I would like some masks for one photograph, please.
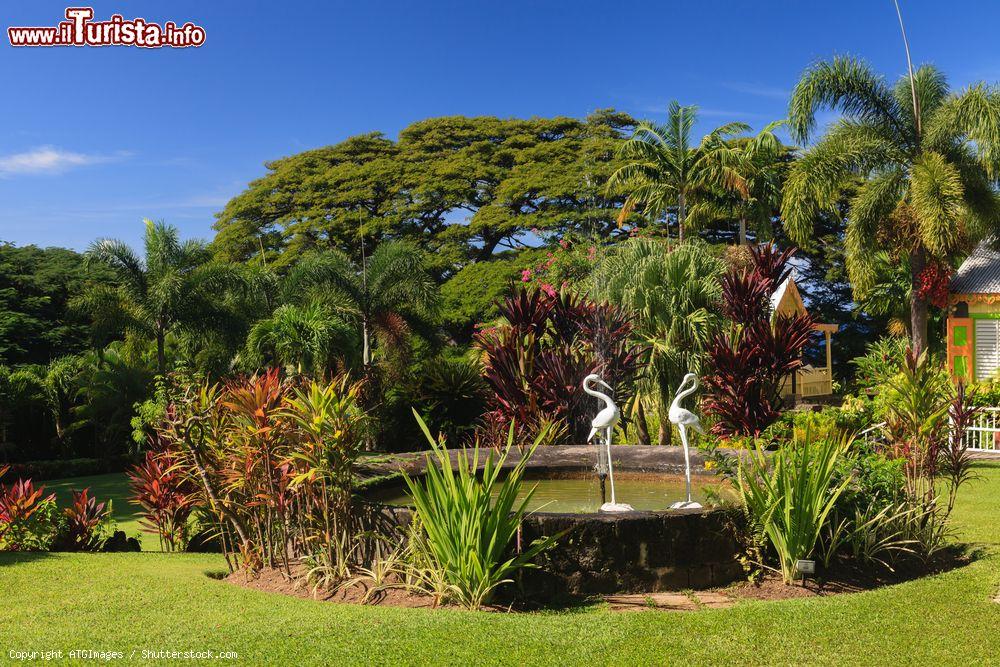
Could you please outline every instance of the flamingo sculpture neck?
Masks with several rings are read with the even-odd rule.
[[[601,400],[605,403],[605,407],[616,408],[616,405],[612,399],[607,395],[590,387],[589,383],[597,382],[603,384],[604,384],[597,375],[588,375],[584,380],[582,388],[584,392]]]
[[[697,390],[698,386],[698,380],[697,376],[691,373],[688,373],[683,380],[671,405],[671,409],[675,411],[680,409],[682,400]],[[690,382],[691,386],[687,389],[683,388]]]

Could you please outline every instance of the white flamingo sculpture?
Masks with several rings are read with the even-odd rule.
[[[696,391],[698,384],[697,375],[688,372],[684,377],[670,408],[668,414],[669,421],[678,426],[684,451],[685,462],[686,500],[671,504],[671,509],[702,508],[702,504],[692,501],[691,494],[691,472],[687,434],[688,426],[700,434],[705,434],[695,413],[681,407],[680,403],[686,397]],[[688,390],[684,387],[690,383]]]
[[[599,431],[606,446],[608,469],[608,474],[611,490],[611,502],[602,504],[600,510],[604,512],[615,512],[634,511],[633,507],[625,503],[618,504],[616,500],[611,455],[611,445],[613,430],[620,417],[620,412],[613,400],[607,395],[593,389],[588,385],[595,383],[613,392],[611,387],[601,380],[600,376],[591,373],[583,380],[582,387],[584,392],[603,401],[605,405],[598,413],[592,421],[592,429],[587,439],[588,444]]]

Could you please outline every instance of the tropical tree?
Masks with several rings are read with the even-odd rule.
[[[162,376],[167,370],[165,345],[168,333],[183,330],[192,332],[223,328],[229,316],[223,297],[228,290],[241,285],[240,272],[234,267],[212,262],[207,244],[197,240],[181,241],[176,227],[146,219],[145,258],[140,258],[125,242],[112,239],[101,239],[92,243],[85,256],[87,262],[97,262],[110,266],[118,284],[94,286],[75,304],[77,308],[93,312],[110,321],[102,324],[110,325],[129,336],[156,341],[156,372]]]
[[[710,196],[700,198],[689,211],[689,220],[699,227],[706,221],[723,219],[739,221],[738,243],[746,246],[748,224],[754,228],[758,239],[768,234],[781,202],[782,184],[787,172],[791,150],[784,145],[774,132],[785,122],[775,120],[753,136],[728,141],[732,150],[720,151],[714,155],[719,159],[710,160],[710,175],[706,180],[712,186]]]
[[[365,367],[371,365],[374,348],[380,348],[386,351],[400,350],[410,334],[414,333],[432,341],[435,335],[434,320],[437,314],[439,298],[438,287],[424,265],[423,253],[413,245],[401,240],[381,243],[363,265],[358,266],[343,253],[333,250],[306,256],[290,272],[284,281],[283,294],[285,302],[299,304],[309,301],[324,305],[329,312],[354,326],[360,343],[360,356]]]
[[[609,189],[621,188],[628,196],[618,218],[621,223],[638,207],[642,207],[646,214],[654,218],[670,210],[675,210],[679,237],[682,242],[689,208],[708,187],[720,187],[727,190],[733,189],[743,179],[735,169],[737,154],[733,146],[726,142],[728,138],[749,131],[749,125],[736,122],[726,124],[712,131],[697,145],[692,144],[691,133],[697,118],[697,106],[682,106],[674,100],[668,107],[668,120],[663,126],[647,121],[639,122],[630,139],[621,144],[617,154],[625,163],[612,174],[608,183]]]
[[[942,72],[931,66],[923,66],[891,86],[862,61],[841,57],[809,67],[793,90],[788,123],[795,140],[804,142],[814,135],[817,111],[830,108],[843,114],[816,143],[804,150],[791,169],[783,194],[782,211],[786,230],[797,244],[809,244],[817,215],[835,211],[848,186],[862,181],[850,200],[845,242],[847,266],[856,299],[862,300],[876,283],[879,249],[892,249],[901,258],[905,255],[910,264],[910,325],[913,347],[919,351],[927,348],[928,297],[918,288],[925,271],[940,275],[939,268],[999,228],[1000,202],[994,187],[1000,171],[1000,95],[994,87],[981,83],[952,94]]]
[[[255,369],[267,364],[268,359],[284,366],[289,374],[310,373],[318,377],[334,366],[337,359],[342,360],[344,366],[350,365],[347,361],[352,352],[357,352],[357,337],[352,327],[324,304],[309,302],[304,305],[286,304],[278,307],[270,317],[259,321],[252,326],[247,337],[245,356],[247,365]]]
[[[596,283],[603,286],[610,301],[634,314],[634,335],[651,349],[649,372],[640,389],[642,393],[653,398],[659,414],[659,444],[670,444],[671,429],[667,414],[673,395],[686,372],[701,372],[707,347],[722,323],[716,306],[721,295],[720,279],[725,266],[700,244],[685,244],[672,251],[662,242],[652,239],[631,239],[616,249],[602,262]]]
[[[163,375],[166,371],[165,341],[170,332],[183,330],[194,333],[215,328],[223,329],[229,317],[223,296],[227,290],[240,285],[240,272],[233,267],[212,262],[207,244],[196,240],[180,241],[178,231],[175,227],[145,219],[144,258],[140,258],[125,242],[112,239],[101,239],[93,243],[85,254],[86,262],[98,262],[112,268],[117,284],[102,284],[94,286],[75,303],[77,308],[95,313],[97,327],[114,327],[129,337],[155,341],[157,373]]]

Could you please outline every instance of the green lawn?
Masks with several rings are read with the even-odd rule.
[[[221,556],[148,554],[70,555],[66,554],[0,555],[0,599],[5,603],[0,625],[0,659],[7,659],[9,650],[67,650],[78,648],[141,653],[144,649],[237,651],[242,662],[281,664],[425,664],[429,663],[472,664],[923,664],[972,665],[1000,663],[1000,605],[992,601],[1000,588],[1000,463],[981,463],[976,467],[983,479],[965,488],[955,515],[962,538],[982,545],[982,557],[966,568],[880,590],[825,599],[742,603],[731,609],[689,613],[645,612],[611,613],[599,608],[530,614],[504,614],[363,607],[316,602],[244,590],[204,576],[223,567]]]

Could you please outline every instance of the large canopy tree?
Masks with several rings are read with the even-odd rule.
[[[605,183],[617,166],[615,150],[635,120],[615,111],[599,111],[584,120],[566,117],[521,119],[455,116],[420,120],[403,129],[396,142],[376,132],[267,163],[268,173],[228,203],[217,219],[214,250],[222,259],[243,261],[264,253],[269,265],[283,269],[310,252],[337,250],[360,262],[363,239],[368,253],[384,239],[408,240],[432,252],[430,270],[445,277],[469,263],[490,260],[496,251],[524,248],[534,234],[559,235],[569,231],[620,233],[615,222],[624,197],[605,195]]]
[[[102,239],[93,243],[85,254],[86,263],[97,262],[110,268],[115,278],[115,284],[97,284],[75,302],[76,309],[94,313],[95,324],[101,328],[116,330],[143,341],[155,341],[156,348],[157,372],[162,375],[167,371],[165,344],[168,333],[182,330],[194,334],[226,326],[230,316],[224,297],[227,290],[241,286],[242,274],[235,267],[214,263],[207,244],[195,240],[181,241],[177,228],[155,221],[145,220],[144,257],[140,258],[129,246],[120,240]]]
[[[951,93],[943,74],[932,66],[923,66],[891,86],[860,60],[843,57],[809,67],[794,89],[789,110],[789,126],[796,139],[805,143],[814,133],[817,112],[824,108],[841,112],[842,118],[831,125],[815,144],[805,149],[791,170],[784,191],[782,209],[786,230],[795,243],[809,246],[816,217],[824,213],[837,214],[837,206],[846,189],[862,179],[850,200],[845,240],[847,267],[856,298],[863,299],[875,286],[880,250],[889,249],[910,261],[910,325],[913,347],[920,351],[927,347],[928,302],[917,283],[929,263],[947,263],[978,241],[1000,229],[1000,201],[994,187],[1000,172],[1000,96],[995,88],[979,83],[959,93]]]
[[[619,145],[618,154],[624,164],[613,173],[609,181],[609,189],[626,192],[628,196],[618,219],[623,220],[635,209],[641,207],[647,215],[654,218],[671,210],[675,211],[679,239],[683,241],[689,208],[712,188],[731,190],[738,187],[744,178],[733,168],[737,165],[738,151],[726,140],[751,129],[746,124],[735,122],[720,126],[704,137],[699,145],[692,142],[691,133],[697,118],[697,106],[682,106],[675,100],[669,104],[667,123],[660,125],[647,121],[640,122],[630,139]]]
[[[20,247],[0,242],[0,363],[12,364],[45,363],[62,356],[83,351],[87,346],[89,313],[76,312],[68,306],[70,301],[85,290],[88,283],[105,281],[109,278],[108,271],[88,271],[83,267],[81,254],[62,248],[40,248],[32,245]]]

